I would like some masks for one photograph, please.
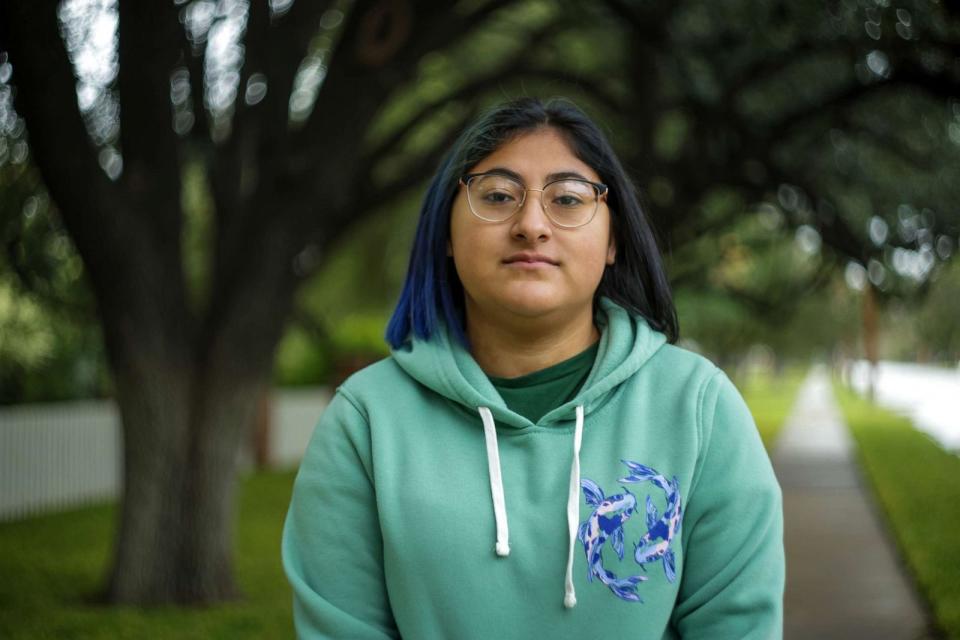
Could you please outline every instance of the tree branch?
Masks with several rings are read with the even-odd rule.
[[[191,107],[194,117],[194,121],[189,137],[198,147],[208,150],[212,144],[211,135],[210,114],[205,105],[204,84],[204,69],[206,61],[206,46],[197,54],[186,33],[186,24],[181,28],[177,29],[182,61],[186,67],[189,75]]]
[[[664,41],[667,37],[668,31],[665,27],[673,16],[683,5],[682,0],[659,3],[642,3],[642,9],[635,4],[621,0],[606,0],[602,3],[618,18],[630,26],[630,30],[639,38],[643,39],[650,44]]]
[[[318,33],[320,18],[332,3],[302,0],[295,2],[287,14],[271,20],[266,0],[251,3],[245,42],[245,54],[241,72],[240,86],[235,102],[234,124],[231,137],[216,148],[212,164],[211,180],[216,210],[216,245],[218,254],[215,260],[215,279],[233,272],[232,262],[249,254],[240,239],[256,237],[255,225],[268,223],[263,212],[250,205],[257,199],[256,193],[275,194],[287,188],[286,177],[290,139],[287,129],[290,97],[299,66],[308,52],[310,40]],[[263,73],[267,83],[267,95],[257,104],[247,105],[243,97],[247,82],[254,73]],[[294,215],[291,211],[279,210],[277,216]],[[275,217],[268,224],[278,224]]]
[[[412,3],[407,0],[378,0],[368,2],[358,1],[348,15],[337,46],[332,53],[329,72],[311,118],[296,139],[296,170],[308,170],[308,150],[337,140],[344,145],[355,144],[366,137],[362,127],[371,122],[391,94],[410,79],[412,70],[426,52],[443,49],[467,34],[488,24],[491,16],[517,0],[494,0],[472,14],[462,15],[450,11],[449,4],[438,0]],[[345,168],[341,180],[349,178],[349,168]],[[345,94],[344,98],[336,99],[341,89]],[[363,126],[352,127],[353,122]]]
[[[47,188],[88,267],[92,280],[105,285],[123,270],[122,239],[125,234],[123,216],[112,203],[121,201],[120,192],[108,179],[100,168],[77,103],[74,73],[59,31],[55,3],[26,0],[10,0],[0,4],[2,23],[18,26],[6,32],[6,44],[14,70],[11,84],[16,88],[14,102],[17,111],[26,121],[32,154]]]
[[[357,191],[357,211],[371,212],[378,206],[388,201],[392,198],[419,184],[430,176],[436,169],[443,154],[455,141],[464,126],[478,115],[478,109],[476,106],[464,115],[430,151],[424,154],[414,162],[407,165],[407,170],[399,177],[388,184],[375,189],[365,189]]]
[[[480,92],[493,84],[524,77],[541,77],[577,85],[585,86],[596,95],[598,100],[615,111],[623,107],[590,79],[560,70],[527,67],[521,62],[530,58],[537,48],[558,25],[554,22],[550,22],[525,37],[525,45],[515,54],[492,70],[470,79],[449,93],[427,104],[404,123],[394,129],[393,133],[376,147],[365,151],[364,156],[366,163],[359,175],[367,175],[376,160],[396,151],[407,135],[447,105],[457,101],[474,97]]]
[[[128,2],[121,4],[119,12],[119,63],[118,82],[121,99],[121,147],[124,163],[122,181],[132,206],[145,214],[141,219],[149,225],[153,236],[158,242],[179,248],[182,223],[180,205],[180,165],[178,155],[178,141],[172,127],[173,115],[170,93],[170,74],[177,66],[180,50],[177,34],[180,30],[173,3]],[[179,249],[166,253],[174,262],[179,274]]]

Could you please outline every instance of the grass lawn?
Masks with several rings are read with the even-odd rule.
[[[787,369],[781,376],[753,375],[742,380],[738,379],[735,383],[742,394],[755,420],[765,447],[770,451],[796,398],[797,392],[807,373],[806,368],[795,367]]]
[[[936,619],[949,638],[960,640],[960,457],[947,452],[925,434],[913,428],[909,420],[873,405],[836,382],[834,389],[845,418],[858,445],[860,461],[890,522],[902,556],[906,558],[921,591],[929,603]]]
[[[94,507],[0,525],[0,639],[79,638],[165,638],[190,639],[239,638],[293,638],[290,589],[282,571],[279,552],[282,527],[295,473],[257,473],[242,482],[240,496],[240,524],[236,532],[236,571],[245,599],[229,605],[189,610],[170,608],[143,609],[131,608],[104,608],[86,603],[100,585],[108,566],[114,531],[115,508],[111,506]]]

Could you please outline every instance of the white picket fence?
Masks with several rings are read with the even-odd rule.
[[[114,499],[119,495],[122,481],[122,443],[118,412],[114,401],[73,402],[0,407],[0,522]],[[332,393],[326,386],[300,389],[275,391],[271,398],[269,438],[268,442],[269,466],[280,469],[294,467],[299,463],[314,428]],[[242,465],[247,468],[252,466],[252,449],[243,453]]]

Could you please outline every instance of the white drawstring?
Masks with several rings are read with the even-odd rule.
[[[573,608],[577,603],[575,589],[573,582],[573,566],[576,537],[579,521],[580,462],[579,457],[581,447],[584,416],[583,406],[579,404],[576,408],[576,423],[574,437],[574,444],[573,461],[571,467],[570,483],[568,495],[567,514],[569,533],[569,543],[565,582],[564,607]]]
[[[496,525],[496,552],[498,556],[505,557],[509,555],[509,530],[507,520],[496,432],[493,416],[487,407],[479,407],[478,410],[482,418],[485,438],[491,489]]]
[[[509,533],[495,424],[492,414],[488,407],[478,407],[483,424],[496,526],[496,552],[498,556],[505,557],[509,555]],[[573,458],[571,469],[567,506],[569,541],[565,581],[564,607],[573,608],[577,603],[572,574],[577,531],[579,522],[580,465],[579,455],[581,447],[584,418],[584,409],[582,405],[576,407],[576,422],[574,436]]]

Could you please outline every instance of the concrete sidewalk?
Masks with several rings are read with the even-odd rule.
[[[787,640],[830,639],[916,640],[930,637],[925,613],[886,532],[854,460],[853,446],[832,393],[828,372],[823,366],[814,368],[802,386],[796,402],[773,453],[773,464],[784,494],[787,571],[784,636]]]

